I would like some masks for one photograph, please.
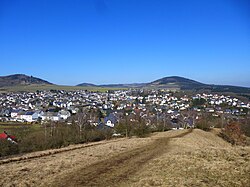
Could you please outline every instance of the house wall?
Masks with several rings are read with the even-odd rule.
[[[22,119],[28,122],[32,122],[33,120],[32,119],[32,115],[21,115],[21,119]]]

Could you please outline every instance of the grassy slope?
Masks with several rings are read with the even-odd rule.
[[[162,155],[152,160],[139,172],[121,186],[200,186],[215,186],[236,187],[240,186],[244,187],[250,185],[250,147],[240,147],[236,146],[234,147],[217,136],[210,132],[206,132],[199,130],[194,130],[193,133],[181,138],[172,139],[169,143],[168,150]]]
[[[110,141],[104,142],[100,145],[77,149],[48,156],[42,156],[44,152],[31,153],[23,156],[34,154],[41,154],[41,158],[31,159],[27,161],[12,162],[7,164],[0,165],[0,169],[5,171],[0,177],[1,184],[24,186],[28,185],[39,186],[63,186],[67,183],[73,186],[82,180],[86,176],[80,174],[89,170],[93,173],[86,173],[91,177],[86,179],[92,181],[96,180],[101,182],[97,186],[104,186],[103,180],[98,179],[103,177],[108,184],[116,184],[116,186],[200,186],[248,186],[250,177],[250,147],[234,147],[212,133],[199,130],[193,130],[193,132],[182,137],[177,135],[186,131],[171,131],[160,133],[156,133],[153,137],[143,138],[119,139],[116,141]],[[152,155],[144,162],[140,161],[133,162],[134,159],[148,157],[147,155]],[[157,138],[167,138],[166,146],[162,140],[158,145]],[[135,163],[141,166],[133,170]],[[78,180],[72,180],[71,175]],[[158,152],[162,154],[150,154]],[[117,173],[109,173],[114,170]],[[49,150],[48,154],[54,150]],[[95,167],[100,170],[94,170]],[[141,150],[145,151],[141,153]]]

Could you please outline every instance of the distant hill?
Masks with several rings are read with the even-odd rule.
[[[113,84],[97,85],[93,85],[94,86],[110,88],[140,88],[157,89],[161,89],[184,90],[189,90],[198,91],[205,90],[213,92],[223,92],[244,93],[250,93],[250,88],[236,86],[220,85],[214,85],[202,83],[197,81],[177,76],[169,76],[171,77],[166,77],[147,83],[143,83],[123,84]],[[83,84],[78,85],[86,86],[84,82]],[[89,84],[87,85],[92,85],[92,84],[87,83]]]
[[[250,88],[237,86],[221,85],[216,85],[200,83],[200,82],[185,78],[176,76],[173,76],[169,77],[165,77],[161,79],[159,79],[148,84],[146,85],[149,87],[168,88],[178,88],[181,90],[193,90],[197,91],[202,90],[206,90],[214,92],[224,92],[243,93],[250,93]]]
[[[170,77],[165,77],[154,81],[148,84],[148,86],[157,87],[173,87],[180,88],[182,90],[189,90],[203,88],[207,88],[208,85],[202,83],[189,79],[181,77],[176,76],[172,76]]]
[[[89,87],[97,87],[97,85],[89,83],[82,83],[75,86]]]
[[[81,87],[84,89],[88,87],[100,89],[118,89],[123,88],[125,89],[130,88],[135,88],[158,89],[182,90],[201,91],[205,91],[203,90],[214,92],[230,92],[243,94],[244,93],[250,94],[250,88],[244,87],[225,85],[218,85],[206,84],[193,80],[182,77],[176,76],[169,76],[171,77],[166,77],[147,83],[143,83],[121,84],[113,84],[97,85],[89,83],[82,83],[75,86],[67,86],[67,90],[72,87],[73,90],[78,89]],[[2,89],[9,90],[5,87],[14,88],[12,89],[22,86],[22,87],[31,86],[36,86],[36,90],[45,89],[44,86],[48,85],[52,90],[54,85],[55,89],[63,88],[59,85],[55,85],[49,82],[42,79],[31,76],[23,75],[25,74],[13,74],[15,75],[4,76],[0,76],[0,88]]]
[[[140,83],[124,84],[107,84],[97,85],[89,83],[82,83],[75,86],[90,87],[95,87],[110,88],[137,88],[142,87],[146,85],[146,83]]]
[[[40,84],[53,84],[49,82],[32,76],[28,76],[23,74],[13,74],[15,75],[4,76],[0,76],[0,87],[16,86],[21,85]]]
[[[132,83],[130,84],[111,84],[99,85],[100,87],[104,87],[119,88],[138,88],[146,86],[146,83]]]
[[[206,84],[205,84],[192,80],[181,77],[176,76],[173,76],[169,77],[165,77],[154,81],[149,83],[142,83],[124,84],[112,84],[98,85],[94,85],[97,86],[102,87],[121,88],[167,88],[186,89],[191,89],[198,88],[202,87],[202,88],[206,87]],[[78,86],[85,86],[86,84],[87,83],[85,83],[77,85]]]

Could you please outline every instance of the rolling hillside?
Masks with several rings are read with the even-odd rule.
[[[192,130],[183,130],[154,133],[151,137],[143,138],[124,138],[86,144],[73,145],[65,148],[36,152],[0,160],[0,169],[3,171],[0,177],[0,186],[120,186],[124,187],[153,186],[207,186],[244,187],[249,186],[250,180],[250,151],[249,147],[233,146],[211,132],[206,132],[196,129]]]
[[[148,86],[153,86],[166,87],[170,86],[171,87],[175,86],[183,90],[192,89],[197,89],[207,87],[207,85],[193,80],[181,77],[176,76],[172,76],[170,77],[165,77],[161,79],[159,79],[148,84]]]
[[[4,76],[0,76],[0,87],[4,87],[15,86],[21,85],[42,84],[52,85],[53,84],[49,82],[42,79],[31,76],[29,76],[22,74],[13,74],[15,75]]]
[[[82,83],[75,86],[89,87],[96,87],[97,85],[89,83]]]
[[[223,85],[216,85],[200,83],[200,82],[185,78],[176,76],[172,76],[170,77],[164,77],[166,78],[159,79],[148,84],[147,85],[148,87],[169,88],[174,88],[182,90],[189,90],[198,91],[205,90],[213,92],[224,92],[243,93],[250,93],[250,88],[237,86]]]
[[[183,90],[200,91],[205,90],[213,92],[223,92],[244,93],[250,93],[250,88],[237,86],[223,85],[219,85],[207,84],[196,81],[182,77],[176,76],[169,76],[171,77],[166,77],[147,83],[143,83],[123,84],[114,84],[98,85],[94,85],[98,87],[115,88],[136,88],[157,89],[164,89],[179,90]],[[82,85],[85,86],[84,82]],[[77,85],[80,86],[81,84]]]

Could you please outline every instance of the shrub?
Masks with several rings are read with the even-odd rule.
[[[228,124],[227,124],[220,134],[221,137],[227,141],[234,145],[245,145],[246,143],[246,139],[242,131],[241,132],[240,123],[236,122],[232,122]]]
[[[206,131],[209,131],[210,129],[210,125],[206,119],[201,119],[203,120],[198,121],[196,125],[196,128]]]
[[[248,121],[242,124],[241,125],[241,129],[244,134],[249,137],[250,137],[250,124]]]
[[[19,153],[18,146],[15,144],[14,144],[7,140],[0,140],[0,157],[10,155]]]
[[[134,124],[133,133],[133,134],[140,138],[148,136],[150,132],[150,130],[149,126],[148,126],[144,123],[139,123],[135,125]]]
[[[116,133],[120,133],[122,135],[127,137],[131,137],[132,135],[133,125],[131,123],[127,122],[121,122],[115,126],[115,131]]]

